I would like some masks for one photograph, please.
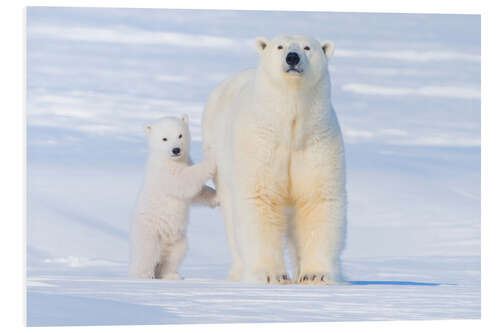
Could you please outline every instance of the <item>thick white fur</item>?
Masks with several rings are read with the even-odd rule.
[[[295,267],[295,280],[301,283],[335,283],[341,281],[340,266],[340,255],[344,245],[346,222],[346,204],[344,147],[340,127],[330,101],[330,81],[328,73],[328,58],[335,50],[332,42],[321,43],[312,38],[301,36],[281,36],[270,41],[259,37],[255,44],[261,56],[257,69],[242,72],[220,84],[210,96],[203,118],[204,149],[213,151],[217,166],[216,183],[217,193],[224,215],[228,241],[234,262],[228,278],[251,282],[289,283],[284,261],[284,239],[287,239]],[[293,50],[302,58],[299,67],[303,74],[287,73],[286,55]]]
[[[189,156],[190,137],[187,116],[180,118],[164,118],[151,125],[145,127],[149,143],[149,153],[143,187],[138,198],[131,226],[131,247],[129,273],[131,277],[142,278],[182,279],[177,270],[186,252],[187,246],[185,235],[190,203],[208,204],[213,208],[216,204],[215,190],[203,184],[215,174],[215,162],[209,158],[205,161],[192,166]],[[178,156],[173,155],[173,148],[179,148],[181,152]]]

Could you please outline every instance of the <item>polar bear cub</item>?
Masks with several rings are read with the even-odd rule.
[[[193,165],[189,158],[190,138],[187,115],[180,118],[165,117],[144,128],[149,142],[149,153],[143,186],[138,197],[131,227],[131,247],[129,273],[130,277],[141,278],[182,279],[177,270],[186,253],[187,245],[185,235],[188,218],[189,206],[193,203],[207,204],[214,208],[216,204],[215,190],[203,184],[208,180],[212,178],[215,172],[215,161],[209,157],[204,162]]]

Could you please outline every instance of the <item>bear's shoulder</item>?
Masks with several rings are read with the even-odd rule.
[[[253,81],[255,77],[256,69],[249,69],[238,73],[226,79],[222,82],[219,85],[215,90],[213,94],[216,95],[220,95],[225,94],[230,95],[235,93],[239,91],[246,85]]]

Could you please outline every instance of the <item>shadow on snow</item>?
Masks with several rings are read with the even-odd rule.
[[[455,284],[450,284],[444,283],[446,284],[436,283],[417,282],[407,281],[347,281],[349,284],[354,285],[393,285],[414,286],[430,286],[449,285],[453,285]]]

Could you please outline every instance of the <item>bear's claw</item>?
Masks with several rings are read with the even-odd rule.
[[[292,283],[291,279],[289,278],[288,274],[284,273],[279,273],[281,274],[270,275],[272,274],[266,274],[266,283],[269,284],[288,284]]]
[[[280,274],[282,275],[278,277],[278,282],[283,283],[291,283],[291,281],[287,274]]]
[[[324,273],[320,273],[314,274],[315,273],[310,273],[308,274],[304,274],[299,277],[298,282],[298,283],[303,284],[319,284],[324,285],[329,284],[329,279],[328,274]]]

